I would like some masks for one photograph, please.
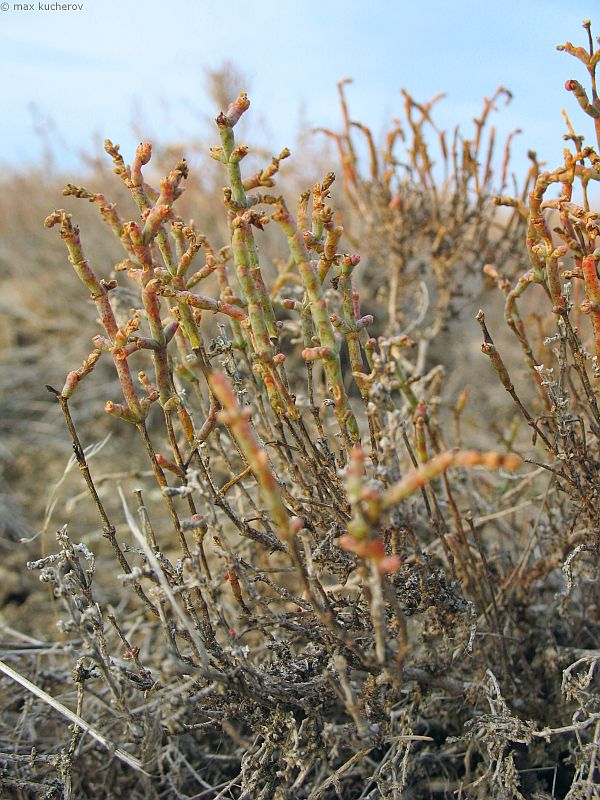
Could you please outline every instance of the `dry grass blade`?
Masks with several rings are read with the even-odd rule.
[[[79,716],[4,662],[0,660],[0,670],[7,676],[18,683],[42,701],[53,708],[72,723],[90,735],[112,754],[136,771],[149,776],[139,759],[130,755],[120,748],[112,744],[110,740]]]

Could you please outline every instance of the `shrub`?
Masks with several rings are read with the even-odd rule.
[[[155,190],[145,176],[152,148],[141,143],[130,166],[110,141],[105,148],[138,210],[132,222],[100,193],[69,184],[64,193],[92,202],[125,251],[112,275],[103,275],[86,258],[79,230],[65,210],[54,211],[45,224],[59,229],[73,269],[93,301],[103,330],[83,364],[68,374],[62,389],[48,387],[61,407],[78,463],[119,573],[116,609],[100,599],[112,568],[65,526],[58,533],[58,551],[30,563],[61,602],[63,650],[33,684],[5,663],[3,672],[73,723],[69,737],[41,707],[13,702],[4,720],[21,731],[18,746],[3,754],[6,785],[23,795],[243,798],[595,797],[600,697],[595,690],[599,623],[598,404],[600,332],[599,229],[589,186],[600,179],[600,156],[567,121],[569,146],[559,168],[543,172],[535,154],[523,194],[506,195],[508,156],[501,167],[500,194],[493,199],[493,133],[484,151],[484,132],[497,96],[486,102],[472,140],[438,138],[450,177],[438,177],[425,135],[432,109],[405,95],[407,127],[395,127],[379,152],[368,129],[351,122],[342,92],[344,131],[332,135],[339,146],[350,220],[350,243],[370,253],[369,266],[387,264],[388,276],[373,279],[389,296],[378,338],[370,334],[376,321],[360,307],[371,278],[359,278],[360,256],[342,251],[343,229],[329,203],[333,173],[302,194],[294,212],[273,189],[286,150],[252,175],[241,170],[248,149],[235,141],[235,126],[250,104],[244,93],[215,119],[221,144],[210,151],[229,179],[222,196],[231,240],[221,248],[175,210],[189,169],[182,159]],[[441,368],[431,363],[430,342],[448,329],[456,298],[475,284],[479,272],[505,296],[504,320],[525,364],[513,379],[493,325],[480,310],[484,381],[498,380],[514,410],[510,425],[484,415],[487,447],[465,450],[461,423],[469,393],[444,398]],[[80,440],[69,404],[80,383],[93,381],[97,360],[112,360],[123,397],[106,397],[105,412],[136,432],[162,506],[153,501],[149,483],[131,497],[119,487],[120,508],[95,485],[88,444]],[[577,80],[565,84],[600,132],[600,107],[593,75],[599,56],[586,21],[589,49],[564,45],[591,73],[591,100]],[[288,253],[267,264],[260,238],[265,227],[277,226]],[[361,174],[352,128],[365,134],[370,158],[369,175]],[[54,697],[64,684],[76,687],[76,716]],[[124,275],[133,289],[131,310],[116,305]],[[405,160],[395,153],[403,136]],[[524,257],[528,271],[515,277]]]

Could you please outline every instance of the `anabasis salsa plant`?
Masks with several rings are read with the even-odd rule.
[[[119,613],[95,601],[104,573],[88,545],[76,544],[77,519],[58,533],[60,551],[30,564],[53,586],[67,613],[62,626],[76,665],[77,715],[39,688],[36,694],[74,723],[68,744],[59,736],[43,763],[55,767],[58,792],[130,797],[285,798],[597,797],[600,698],[595,690],[599,630],[598,403],[600,331],[599,228],[591,187],[600,177],[600,155],[569,126],[563,165],[544,172],[534,153],[522,193],[507,195],[509,139],[495,184],[493,128],[484,142],[488,119],[501,92],[486,102],[472,140],[455,131],[451,147],[432,121],[432,104],[419,104],[405,93],[406,121],[396,123],[381,151],[367,127],[351,121],[341,85],[344,131],[333,135],[342,159],[349,234],[332,207],[333,172],[301,195],[293,208],[274,185],[287,150],[254,173],[243,170],[249,148],[236,142],[235,127],[251,105],[243,93],[215,119],[220,143],[210,151],[227,178],[223,200],[231,241],[216,244],[176,212],[189,170],[184,159],[155,188],[148,177],[151,145],[141,143],[130,166],[110,140],[104,145],[137,210],[131,220],[102,194],[69,183],[63,194],[91,201],[124,249],[110,276],[86,258],[81,232],[64,209],[49,215],[45,225],[59,228],[72,267],[94,303],[101,328],[88,358],[52,393],[62,409],[79,466],[121,573],[123,603]],[[515,339],[526,368],[514,379],[504,361],[496,326],[477,314],[483,336],[482,381],[496,374],[515,409],[510,425],[491,427],[488,449],[466,449],[461,421],[469,393],[445,398],[441,365],[431,361],[429,345],[454,317],[454,302],[481,273],[504,294],[506,333]],[[165,512],[145,502],[150,484],[129,497],[120,490],[122,512],[111,511],[96,483],[70,410],[70,399],[101,359],[112,359],[123,396],[105,398],[105,412],[136,428]],[[566,82],[600,135],[600,107],[594,75],[599,56],[586,21],[590,48],[563,46],[588,67],[592,99],[577,81]],[[260,239],[266,226],[277,227],[288,256],[267,260]],[[370,283],[389,295],[379,322],[360,305]],[[113,296],[127,282],[136,301],[124,320],[116,313]],[[436,130],[447,177],[439,177],[427,140],[426,127]],[[364,176],[353,137],[355,128],[366,138],[371,165]],[[52,787],[32,755],[30,763],[40,786]],[[362,250],[375,276],[360,276]],[[23,771],[10,781],[20,791],[27,783]],[[82,736],[86,730],[97,740],[92,749]],[[95,775],[100,763],[111,779]]]

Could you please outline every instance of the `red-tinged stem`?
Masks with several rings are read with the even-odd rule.
[[[553,250],[546,259],[546,267],[548,287],[553,305],[553,313],[562,314],[566,313],[566,300],[562,292],[559,271],[559,258],[565,255],[568,249],[565,245]]]
[[[259,362],[258,367],[266,387],[272,407],[277,414],[288,413],[293,419],[298,417],[293,401],[274,366],[274,348],[269,331],[268,321],[269,317],[265,303],[266,291],[263,283],[261,292],[256,279],[256,273],[252,268],[252,260],[249,247],[249,227],[244,221],[243,217],[238,217],[232,223],[232,247],[236,272],[243,293],[248,304],[247,308],[254,348]],[[273,312],[270,301],[267,297],[269,309]]]
[[[72,225],[70,215],[61,210],[48,217],[45,223],[47,227],[52,227],[55,223],[60,223],[60,234],[66,245],[69,252],[69,260],[79,278],[90,292],[98,310],[100,318],[110,342],[114,345],[119,332],[119,328],[109,301],[107,288],[96,276],[93,270],[85,258],[82,250],[78,227]],[[126,358],[120,358],[117,353],[113,352],[113,358],[124,397],[131,415],[138,420],[144,419],[144,415]]]
[[[66,400],[72,396],[80,381],[92,371],[101,354],[101,349],[95,349],[83,363],[81,367],[77,370],[69,372],[62,390],[60,396]]]
[[[216,120],[222,145],[220,159],[228,168],[232,197],[239,209],[243,210],[249,207],[249,202],[241,175],[240,162],[247,152],[247,148],[235,147],[235,139],[233,128],[241,115],[249,106],[249,100],[245,94],[241,94],[230,106],[226,114],[220,114]],[[258,300],[261,307],[264,323],[267,329],[269,338],[276,341],[278,337],[278,332],[272,304],[265,286],[260,267],[257,247],[249,225],[245,224],[242,232],[246,254],[245,258],[250,271],[250,277],[254,284],[253,291],[258,296]],[[234,230],[231,237],[235,236]]]
[[[483,466],[490,470],[502,468],[511,471],[517,470],[521,463],[521,458],[513,453],[505,455],[495,452],[459,451],[442,453],[434,457],[420,467],[412,470],[402,479],[387,490],[383,495],[381,503],[382,509],[390,508],[408,497],[418,489],[422,487],[451,467],[468,467]]]
[[[285,540],[292,534],[291,521],[289,514],[281,499],[281,489],[272,472],[266,450],[261,446],[248,419],[249,408],[242,410],[237,401],[229,380],[225,376],[213,372],[209,376],[209,381],[211,388],[223,408],[217,415],[218,419],[229,427],[248,463],[263,493],[280,536]]]
[[[481,347],[483,353],[488,356],[504,387],[512,398],[527,422],[541,439],[549,450],[553,449],[548,439],[523,405],[515,390],[514,386],[501,356],[496,349],[494,343],[485,323],[485,315],[480,309],[475,319],[480,323],[484,337],[484,341]]]
[[[349,436],[354,445],[360,442],[358,424],[349,404],[343,381],[339,352],[339,345],[328,312],[327,304],[315,266],[310,259],[305,243],[283,201],[279,201],[277,210],[272,218],[280,225],[288,240],[291,253],[296,263],[306,291],[313,321],[320,341],[320,345],[324,349],[323,363],[327,377],[329,390],[334,400],[336,415],[341,432],[345,439]]]
[[[177,306],[181,319],[181,324],[194,351],[201,346],[201,335],[197,324],[191,312],[190,306],[198,309],[210,311],[214,313],[220,312],[230,317],[234,323],[235,322],[245,325],[249,324],[247,314],[239,307],[230,303],[190,292],[186,290],[179,290],[175,287],[163,287],[161,291],[163,295],[174,298],[177,302]]]
[[[593,118],[597,140],[598,147],[600,148],[600,109],[596,103],[590,101],[584,88],[577,80],[568,80],[565,84],[565,89],[573,93],[584,112]]]
[[[596,357],[600,359],[600,281],[598,277],[597,266],[599,260],[598,256],[591,254],[582,259],[581,267],[584,279],[586,299],[586,303],[582,305],[582,311],[589,313],[591,317],[594,334],[594,344]]]

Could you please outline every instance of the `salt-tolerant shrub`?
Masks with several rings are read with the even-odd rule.
[[[495,184],[493,133],[483,142],[496,97],[486,102],[472,139],[438,137],[447,177],[437,173],[425,134],[433,109],[406,96],[406,125],[395,127],[380,151],[367,128],[351,121],[341,86],[345,130],[327,133],[339,144],[350,228],[347,240],[331,203],[333,172],[302,194],[294,210],[274,188],[288,150],[254,173],[242,170],[249,149],[235,141],[235,127],[250,105],[243,93],[216,120],[220,143],[210,151],[228,179],[222,197],[231,241],[217,244],[176,212],[189,170],[182,159],[155,189],[145,177],[152,147],[142,142],[130,166],[111,141],[104,146],[137,208],[133,221],[102,194],[69,183],[64,193],[92,202],[124,251],[109,277],[85,256],[85,238],[64,209],[50,214],[45,225],[58,228],[75,275],[95,307],[100,327],[89,356],[52,393],[61,408],[78,465],[114,560],[100,559],[79,535],[77,514],[58,533],[58,551],[29,563],[51,587],[61,609],[62,650],[46,652],[53,665],[30,680],[14,665],[2,662],[2,672],[24,691],[4,714],[3,782],[17,796],[256,798],[597,797],[600,697],[597,692],[600,522],[598,518],[600,301],[598,214],[590,209],[600,160],[569,120],[563,165],[543,172],[535,155],[521,195],[507,194],[508,146]],[[468,450],[461,424],[469,392],[445,398],[441,365],[431,362],[436,336],[457,349],[451,326],[457,298],[471,290],[482,272],[490,286],[486,304],[504,293],[504,323],[524,366],[515,377],[498,343],[508,341],[480,310],[482,376],[506,396],[513,420],[484,418],[488,447]],[[150,474],[133,496],[118,484],[119,508],[94,483],[94,443],[81,441],[69,404],[81,381],[94,382],[99,359],[113,363],[122,396],[102,397],[105,412],[136,433]],[[595,66],[600,57],[585,22],[590,48],[563,46],[588,67],[592,98],[576,80],[565,84],[600,132]],[[287,254],[268,261],[261,239],[266,226],[277,228]],[[118,608],[97,600],[110,573],[118,570]],[[362,173],[353,129],[365,136],[370,162],[367,176]],[[75,712],[56,696],[70,685],[76,688]],[[367,296],[373,315],[360,306],[372,283],[384,305]],[[374,275],[360,275],[363,247]],[[150,499],[157,486],[162,508]]]

